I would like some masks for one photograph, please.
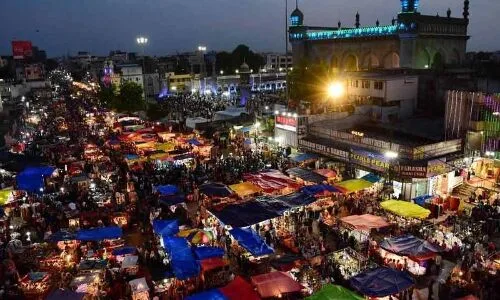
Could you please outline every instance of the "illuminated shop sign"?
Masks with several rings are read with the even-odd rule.
[[[276,116],[276,118],[275,127],[287,130],[296,132],[297,130],[297,118],[293,117],[283,116]]]

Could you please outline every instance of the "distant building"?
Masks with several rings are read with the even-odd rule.
[[[186,93],[191,91],[193,85],[192,81],[193,77],[189,74],[181,74],[169,73],[167,74],[166,75],[166,79],[168,83],[168,89],[169,91],[174,93],[179,92],[179,93],[186,92]]]
[[[157,73],[153,73],[149,74],[144,74],[144,81],[145,79],[144,90],[145,96],[147,101],[153,102],[158,96],[160,92],[162,83],[160,77],[161,76]]]
[[[24,79],[28,81],[39,81],[44,79],[45,77],[45,69],[43,64],[41,63],[34,63],[32,64],[25,64],[24,69]]]
[[[266,53],[262,55],[264,55],[266,63],[264,67],[265,70],[272,71],[282,71],[286,69],[287,68],[292,68],[293,66],[293,58],[291,54],[287,55],[283,54],[270,53]]]

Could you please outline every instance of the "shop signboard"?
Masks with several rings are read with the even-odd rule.
[[[427,176],[427,166],[425,165],[411,164],[402,164],[400,163],[399,167],[398,165],[399,172],[398,172],[400,177],[405,178],[426,178]]]
[[[33,54],[32,49],[32,45],[31,41],[12,41],[12,46],[13,58],[16,59],[24,59],[30,57],[32,57]]]
[[[447,164],[445,159],[443,158],[444,159],[440,159],[432,160],[428,161],[427,170],[427,177],[432,177],[448,173],[452,171],[453,169],[454,168]]]
[[[296,132],[297,130],[297,118],[295,117],[291,117],[279,115],[277,117],[276,115],[275,127],[287,130]]]
[[[428,158],[441,156],[461,151],[462,147],[462,139],[457,139],[453,140],[436,143],[419,147],[413,148],[413,159],[415,160]]]
[[[299,139],[299,146],[307,150],[322,154],[329,157],[344,161],[349,161],[349,152],[338,149],[328,146],[316,143],[301,139],[300,141]]]
[[[383,156],[368,152],[369,151],[353,150],[350,157],[352,162],[371,169],[376,171],[385,172],[389,170],[390,164]]]

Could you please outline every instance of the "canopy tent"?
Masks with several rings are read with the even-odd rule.
[[[320,175],[325,177],[326,178],[333,178],[337,177],[337,175],[336,171],[329,169],[317,169],[313,171]]]
[[[259,300],[260,298],[256,291],[253,289],[252,285],[245,280],[241,276],[236,276],[232,281],[225,286],[219,289],[228,299],[233,300]]]
[[[389,226],[391,225],[384,219],[382,217],[369,214],[365,214],[363,215],[353,215],[341,218],[341,221],[353,227],[357,230],[361,230],[370,231],[373,229],[378,229]]]
[[[199,191],[209,197],[213,197],[222,198],[228,197],[232,195],[232,192],[226,185],[218,183],[204,183],[206,184],[202,184],[199,188]]]
[[[136,254],[137,252],[137,248],[133,246],[124,246],[119,248],[113,249],[112,254],[112,255],[116,256],[131,255]]]
[[[324,184],[319,184],[315,185],[311,185],[303,187],[301,190],[303,193],[317,197],[331,195],[332,193],[341,192],[340,190],[330,185]]]
[[[230,189],[234,191],[237,195],[241,197],[245,197],[253,195],[262,192],[262,189],[259,187],[250,182],[244,182],[242,183],[234,184],[229,186]]]
[[[139,278],[129,281],[129,286],[130,284],[132,294],[137,293],[148,291],[149,291],[149,287],[148,286],[145,278],[143,277],[141,278]]]
[[[78,293],[73,291],[69,289],[57,289],[47,296],[46,300],[80,300],[84,298],[86,294],[82,293]]]
[[[279,171],[275,170],[269,170],[256,173],[248,173],[243,175],[244,179],[256,185],[261,188],[264,192],[268,193],[272,193],[281,191],[288,188],[295,190],[299,188],[299,185],[293,180],[283,174]]]
[[[163,245],[171,260],[171,267],[173,272],[178,279],[183,280],[193,277],[198,275],[200,271],[200,265],[195,259],[193,255],[189,245],[186,239],[184,238],[167,236],[163,236]]]
[[[304,259],[300,256],[293,254],[285,254],[274,258],[271,262],[271,266],[277,270],[287,272],[303,264],[302,259]]]
[[[194,138],[190,139],[186,142],[188,143],[195,146],[202,146],[203,144],[201,142]]]
[[[318,159],[319,156],[317,154],[311,153],[297,153],[289,156],[288,158],[295,162],[301,163],[302,162],[309,160]]]
[[[229,260],[219,257],[214,257],[210,258],[204,259],[200,261],[201,270],[204,272],[208,272],[212,270],[222,268],[228,265],[229,265]]]
[[[179,191],[177,187],[173,185],[162,185],[158,186],[155,186],[155,189],[160,195],[165,196],[169,196],[177,194]]]
[[[138,256],[136,255],[128,255],[130,256],[125,256],[121,264],[121,268],[124,269],[136,266],[138,261]]]
[[[74,240],[76,239],[76,235],[73,233],[67,231],[61,230],[52,234],[48,237],[48,241],[53,242],[66,241],[70,240]]]
[[[107,239],[114,239],[122,237],[122,229],[117,226],[108,226],[110,227],[97,228],[85,230],[80,230],[77,232],[76,239],[83,241],[99,241]]]
[[[280,196],[275,199],[277,199],[287,204],[292,207],[302,206],[310,204],[316,201],[316,198],[312,195],[307,194],[302,192],[296,192],[298,193],[287,194],[289,195]]]
[[[428,217],[430,213],[430,211],[416,204],[405,201],[393,200],[388,200],[381,203],[381,207],[386,210],[394,214],[404,217],[409,217],[413,218],[424,219]]]
[[[13,189],[11,188],[8,188],[0,190],[0,206],[2,206],[6,204],[11,200],[12,196]]]
[[[294,167],[296,168],[291,168],[286,171],[290,176],[296,177],[301,179],[307,182],[317,183],[318,184],[322,183],[327,180],[327,178],[310,170],[304,168],[298,167]]]
[[[225,296],[219,289],[213,289],[211,290],[205,291],[198,293],[192,295],[187,297],[186,300],[231,300]]]
[[[433,245],[426,241],[411,235],[403,235],[403,236],[388,238],[384,239],[380,244],[380,247],[386,250],[399,255],[408,256],[419,260],[423,260],[434,257],[437,253],[443,251],[438,247]]]
[[[160,195],[159,201],[161,202],[159,203],[169,206],[176,205],[185,202],[185,201],[186,198],[184,194],[177,194],[173,195]]]
[[[251,277],[251,283],[255,286],[258,293],[262,298],[275,297],[280,297],[284,294],[299,292],[304,288],[301,285],[285,273],[277,271],[272,273],[263,274]]]
[[[259,197],[255,198],[255,202],[256,200],[262,208],[271,213],[275,213],[281,215],[283,215],[285,211],[289,210],[293,207],[286,203],[276,198],[267,196],[261,196],[263,197]]]
[[[380,181],[381,179],[380,177],[372,173],[370,173],[366,175],[361,178],[361,179],[372,183],[376,183]]]
[[[363,297],[350,290],[339,285],[326,284],[317,292],[310,296],[304,299],[309,300],[363,300]]]
[[[197,259],[200,260],[216,257],[223,257],[224,255],[224,251],[222,248],[216,247],[202,246],[200,247],[195,247],[193,251]]]
[[[229,225],[233,227],[245,227],[249,226],[268,220],[275,218],[281,215],[278,211],[271,210],[263,203],[255,200],[251,200],[243,203],[233,204],[225,206],[223,209],[219,210],[211,207],[210,212],[215,216],[225,225]]]
[[[238,241],[239,245],[246,249],[251,254],[256,257],[265,255],[270,254],[274,252],[274,250],[266,244],[258,234],[250,228],[246,229],[240,228],[235,228],[230,231],[231,235]]]
[[[156,219],[154,220],[153,221],[153,231],[157,234],[163,236],[171,236],[177,234],[179,231],[179,226],[178,221],[177,219],[169,220],[162,220]]]
[[[54,172],[56,168],[49,166],[42,166],[40,167],[29,167],[25,169],[20,173],[16,177],[17,188],[21,190],[25,190],[25,191],[37,193],[43,190],[44,186],[44,177],[50,177]]]
[[[420,206],[424,206],[427,200],[431,199],[434,197],[431,195],[425,195],[417,197],[416,197],[413,199],[412,199],[414,203],[420,205]]]
[[[363,190],[371,187],[373,184],[372,182],[364,180],[365,179],[353,179],[344,181],[335,184],[335,187],[337,187],[341,189],[345,193],[351,193]]]
[[[375,269],[369,270],[352,277],[350,281],[351,285],[363,295],[371,297],[384,297],[396,294],[411,287],[414,283],[414,280],[405,272],[383,267],[380,267]]]

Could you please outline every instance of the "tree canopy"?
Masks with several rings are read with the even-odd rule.
[[[141,86],[133,81],[127,81],[121,84],[118,94],[116,91],[116,87],[112,85],[109,87],[102,87],[99,93],[99,98],[102,104],[107,107],[115,110],[119,112],[133,112],[137,111],[142,110],[146,107],[146,104],[142,94],[143,90]]]
[[[217,70],[222,70],[226,74],[234,74],[236,69],[239,69],[243,61],[247,63],[251,69],[258,70],[265,64],[264,59],[260,54],[254,53],[247,45],[239,44],[231,53],[224,51],[218,52],[216,56],[216,66]]]

